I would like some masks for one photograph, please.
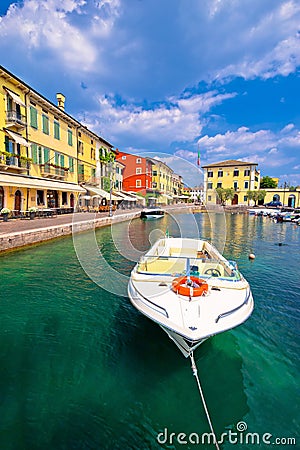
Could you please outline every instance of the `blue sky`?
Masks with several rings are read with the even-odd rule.
[[[262,174],[279,177],[281,183],[286,181],[293,185],[300,185],[300,2],[296,0],[60,0],[24,0],[18,3],[2,0],[0,7],[0,44],[1,64],[53,102],[57,91],[66,95],[66,111],[123,151],[161,156],[191,185],[197,184],[199,173],[196,166],[198,147],[201,154],[201,165],[228,159],[242,159],[258,163]]]

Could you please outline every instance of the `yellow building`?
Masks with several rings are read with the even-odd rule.
[[[254,190],[259,189],[260,181],[260,174],[257,168],[257,163],[246,162],[237,160],[229,160],[202,166],[204,170],[204,198],[206,204],[215,204],[220,203],[216,192],[216,188],[222,188],[227,189],[232,187],[235,192],[234,197],[231,201],[231,204],[236,205],[238,204],[243,205],[248,205],[248,199],[247,192],[250,190]]]
[[[33,207],[58,208],[68,210],[75,209],[79,194],[86,194],[85,183],[96,186],[100,183],[100,154],[103,148],[108,151],[112,150],[112,145],[89,130],[65,112],[65,98],[62,93],[57,94],[57,105],[52,103],[21,80],[0,66],[0,210],[4,207],[9,208],[16,215]]]
[[[263,203],[263,204],[268,203],[272,201],[279,201],[281,202],[283,206],[295,208],[300,208],[300,189],[299,187],[295,189],[291,191],[290,192],[289,188],[271,188],[263,189],[266,193],[266,195],[263,201],[264,202],[258,202],[258,204]]]
[[[163,204],[167,204],[173,202],[173,192],[174,194],[173,185],[173,180],[172,182],[173,174],[173,170],[160,160],[155,159],[151,159],[153,164],[152,169],[152,189],[158,193],[159,193],[157,200],[158,203]]]

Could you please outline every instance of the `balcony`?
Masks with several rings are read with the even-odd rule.
[[[60,180],[65,180],[67,172],[70,169],[59,166],[48,164],[41,164],[40,166],[41,174],[43,177],[48,178]]]
[[[30,169],[31,159],[26,157],[21,156],[9,153],[10,152],[1,152],[0,155],[0,171],[6,171],[16,173],[25,173]]]
[[[6,126],[9,127],[15,127],[19,129],[23,129],[25,128],[27,123],[26,116],[19,113],[20,112],[12,111],[7,111],[6,114]]]
[[[99,186],[100,184],[100,177],[90,177],[87,181],[89,185],[95,186]]]

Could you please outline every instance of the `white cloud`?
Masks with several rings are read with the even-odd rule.
[[[212,107],[219,104],[225,100],[232,98],[236,95],[235,93],[225,94],[221,94],[216,91],[211,91],[204,94],[197,94],[184,98],[178,98],[172,97],[165,103],[159,104],[151,109],[147,109],[133,104],[128,104],[118,105],[116,101],[111,97],[99,96],[99,111],[94,111],[85,116],[85,121],[86,125],[107,135],[112,137],[117,140],[119,136],[138,137],[152,143],[159,142],[168,145],[176,141],[191,141],[201,134],[201,130],[206,120],[200,117],[208,112]]]
[[[0,37],[8,43],[18,42],[18,52],[22,48],[26,54],[36,55],[37,60],[42,51],[42,58],[53,64],[60,64],[65,67],[79,71],[87,71],[100,70],[100,46],[95,43],[95,36],[107,36],[111,31],[116,16],[119,0],[99,1],[95,9],[97,14],[89,16],[90,10],[86,10],[87,6],[86,0],[26,0],[21,4],[12,4],[9,8],[6,15],[0,18]]]

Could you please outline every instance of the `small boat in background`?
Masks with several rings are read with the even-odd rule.
[[[141,211],[140,219],[158,219],[163,217],[164,215],[164,211],[160,208],[154,207],[152,208],[146,208]]]

